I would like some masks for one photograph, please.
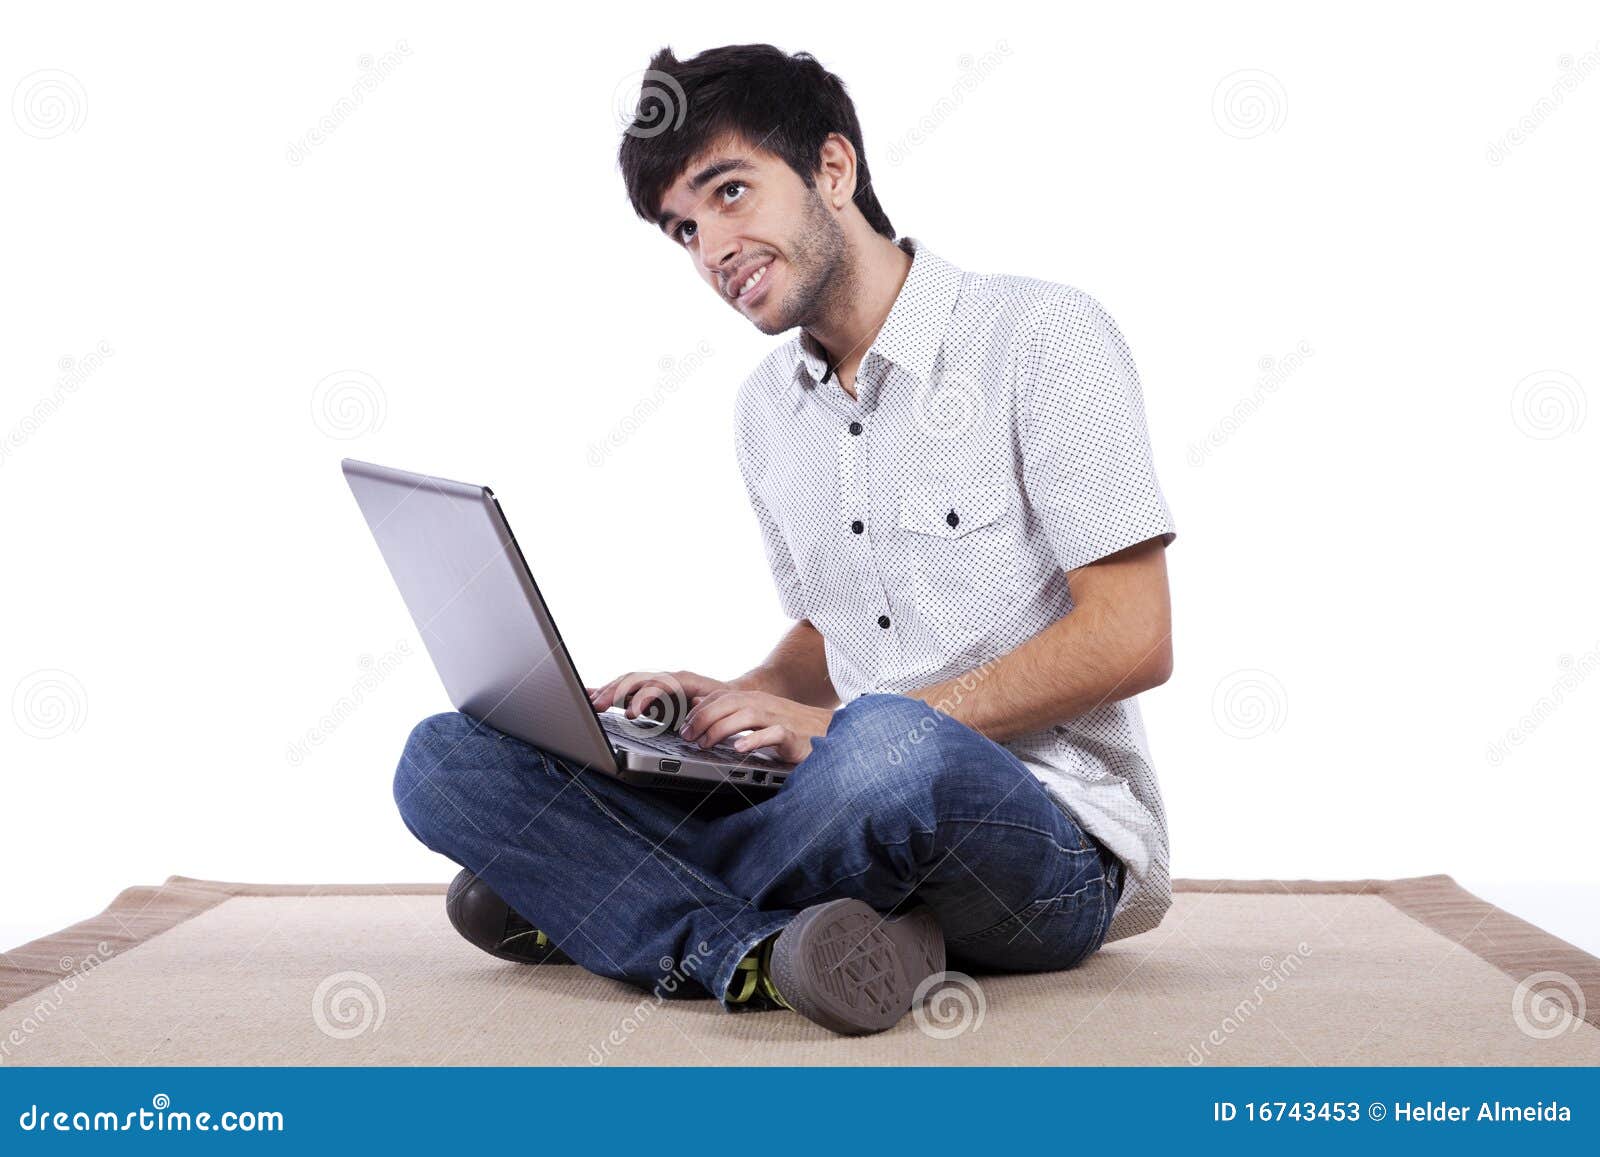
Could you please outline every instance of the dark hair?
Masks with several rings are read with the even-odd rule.
[[[644,76],[637,108],[621,142],[619,160],[630,201],[639,216],[655,224],[663,195],[694,157],[720,137],[734,132],[782,159],[812,188],[823,144],[833,131],[849,139],[857,155],[857,184],[853,200],[875,231],[893,240],[896,235],[873,190],[857,115],[842,81],[807,53],[787,54],[770,44],[720,46],[680,62],[668,46],[657,52]]]

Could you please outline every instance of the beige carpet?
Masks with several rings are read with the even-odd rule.
[[[527,967],[496,961],[458,939],[444,919],[440,885],[266,886],[171,879],[163,886],[130,888],[98,917],[5,954],[0,965],[0,1064],[406,1064],[813,1064],[1298,1065],[1421,1064],[1600,1065],[1600,961],[1471,895],[1443,875],[1396,881],[1181,881],[1175,906],[1159,929],[1109,946],[1076,971],[1041,975],[952,978],[919,1014],[877,1038],[839,1039],[789,1013],[726,1014],[711,1000],[666,1001],[570,967]]]

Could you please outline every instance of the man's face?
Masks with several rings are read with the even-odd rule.
[[[845,232],[819,194],[777,156],[754,148],[739,138],[729,138],[696,155],[663,196],[658,219],[665,234],[688,253],[696,271],[720,298],[768,335],[815,323],[824,315],[832,295],[848,283]]]

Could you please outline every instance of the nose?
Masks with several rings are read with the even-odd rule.
[[[719,277],[736,268],[741,249],[736,233],[718,234],[715,230],[702,227],[698,235],[700,260],[704,269],[711,277]]]

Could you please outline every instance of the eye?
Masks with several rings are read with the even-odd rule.
[[[719,192],[726,203],[740,199],[748,187],[745,183],[738,181],[731,181],[720,187]]]
[[[674,231],[675,239],[686,245],[694,236],[696,229],[695,223],[691,220],[686,220],[678,225]]]

